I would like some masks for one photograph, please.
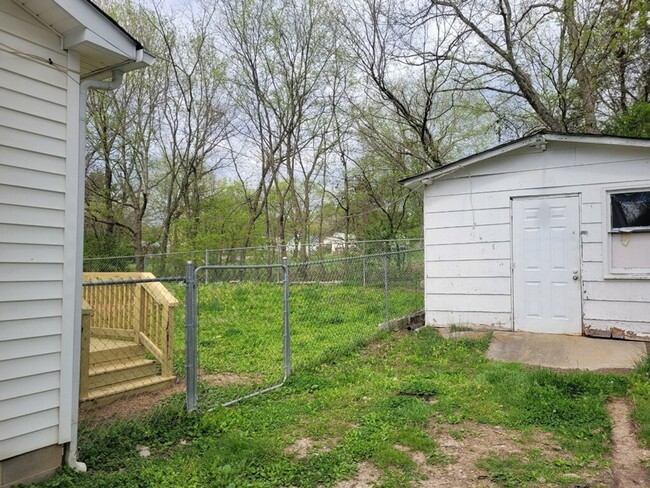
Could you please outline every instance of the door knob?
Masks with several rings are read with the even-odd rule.
[[[579,277],[577,276],[579,275],[573,275],[573,277],[572,277],[574,281],[577,281]]]

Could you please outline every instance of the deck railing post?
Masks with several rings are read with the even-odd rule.
[[[140,336],[141,331],[148,336],[150,332],[146,322],[148,319],[146,311],[147,307],[147,299],[148,299],[145,287],[141,284],[134,284],[134,294],[136,297],[135,310],[136,318],[134,326],[135,332],[136,343],[142,343]]]
[[[90,350],[92,319],[93,311],[89,304],[84,300],[82,300],[82,314],[81,337],[80,371],[80,390],[79,395],[81,400],[85,400],[88,396],[88,386],[90,363]]]
[[[197,368],[198,358],[197,335],[197,292],[196,279],[193,262],[188,261],[186,265],[186,296],[185,319],[185,340],[186,346],[185,350],[186,358],[186,407],[189,412],[196,410],[197,406]]]

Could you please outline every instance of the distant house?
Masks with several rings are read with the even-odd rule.
[[[343,233],[333,233],[331,236],[323,238],[322,245],[330,250],[332,254],[342,252],[348,249],[355,247],[354,241],[357,240],[355,236],[351,234],[348,235],[346,241],[346,235]]]
[[[426,323],[435,326],[467,324],[512,330],[598,336],[650,341],[650,140],[606,136],[539,133],[479,153],[434,170],[402,180],[406,186],[424,191],[425,289]]]
[[[291,239],[286,242],[286,251],[289,253],[303,253],[308,256],[314,251],[318,250],[319,246],[317,236],[309,236],[307,243],[296,237]]]
[[[0,486],[33,481],[47,475],[61,463],[64,446],[68,465],[83,468],[76,460],[76,433],[79,379],[84,168],[83,142],[85,111],[85,94],[90,88],[111,89],[118,86],[123,72],[146,66],[153,61],[138,42],[89,0],[21,0],[0,1]]]

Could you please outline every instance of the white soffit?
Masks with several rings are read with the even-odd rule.
[[[62,37],[62,49],[78,52],[81,58],[81,78],[103,78],[110,74],[110,70],[120,67],[127,72],[153,63],[153,58],[145,52],[140,43],[127,33],[112,20],[87,0],[13,0]]]

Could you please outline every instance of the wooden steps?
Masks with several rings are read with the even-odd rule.
[[[90,366],[117,360],[127,360],[131,358],[138,359],[136,358],[145,357],[145,351],[142,345],[132,341],[119,340],[104,338],[99,338],[91,337],[90,342]]]
[[[104,405],[124,397],[137,394],[165,389],[175,383],[177,377],[164,377],[157,375],[140,379],[136,381],[129,381],[106,386],[89,390],[88,397],[84,401],[92,402],[96,405]]]
[[[139,359],[116,360],[105,363],[94,364],[90,368],[88,385],[89,389],[93,389],[124,382],[135,382],[143,378],[153,376],[157,376],[159,368],[154,360],[141,358]]]
[[[88,375],[87,394],[80,400],[87,402],[106,404],[125,396],[150,391],[164,389],[175,382],[175,376],[161,377],[159,363],[147,357],[144,347],[136,342],[130,341],[91,337],[90,342],[89,365]]]

